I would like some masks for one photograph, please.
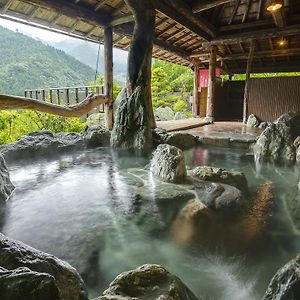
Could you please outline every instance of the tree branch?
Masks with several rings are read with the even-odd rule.
[[[0,110],[11,109],[29,109],[47,113],[58,115],[66,117],[80,117],[86,114],[96,107],[107,102],[107,97],[104,95],[90,95],[85,99],[79,103],[74,105],[66,106],[58,105],[45,102],[29,98],[7,95],[0,95]]]

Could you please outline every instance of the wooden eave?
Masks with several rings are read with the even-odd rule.
[[[294,0],[284,1],[284,7],[279,18],[270,14],[266,9],[266,0],[154,0],[154,4],[157,11],[156,18],[156,33],[154,44],[153,57],[189,67],[195,58],[199,61],[200,68],[206,68],[208,64],[208,58],[207,54],[211,45],[217,45],[218,64],[224,66],[232,73],[244,73],[251,40],[255,42],[253,66],[253,71],[261,72],[300,71],[300,0]],[[128,50],[133,30],[133,17],[123,0],[0,0],[0,15],[5,18],[61,32],[70,36],[98,43],[103,41],[104,28],[113,24],[113,33],[114,46],[121,49]],[[287,41],[285,47],[279,46],[278,41],[283,38]]]

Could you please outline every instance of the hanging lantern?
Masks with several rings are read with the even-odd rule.
[[[283,0],[268,0],[266,3],[267,10],[271,12],[275,12],[282,8],[283,6]]]

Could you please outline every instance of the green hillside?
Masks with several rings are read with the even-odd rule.
[[[94,70],[88,66],[83,64],[71,56],[63,52],[36,40],[26,36],[20,33],[11,31],[0,26],[0,94],[8,94],[23,95],[24,89],[30,89],[56,87],[81,85],[85,85],[89,81],[94,80]]]

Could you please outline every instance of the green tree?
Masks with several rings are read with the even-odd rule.
[[[104,86],[104,76],[101,74],[97,76],[96,81],[89,81],[88,85],[91,86]],[[123,87],[118,86],[117,82],[114,81],[113,84],[113,99],[114,101],[120,92],[121,92],[122,88]]]
[[[152,97],[154,109],[160,106],[166,107],[167,106],[171,107],[175,111],[179,111],[184,112],[189,116],[188,102],[189,96],[193,89],[193,73],[191,69],[185,67],[170,63],[158,60],[155,60],[153,64],[152,71]]]

